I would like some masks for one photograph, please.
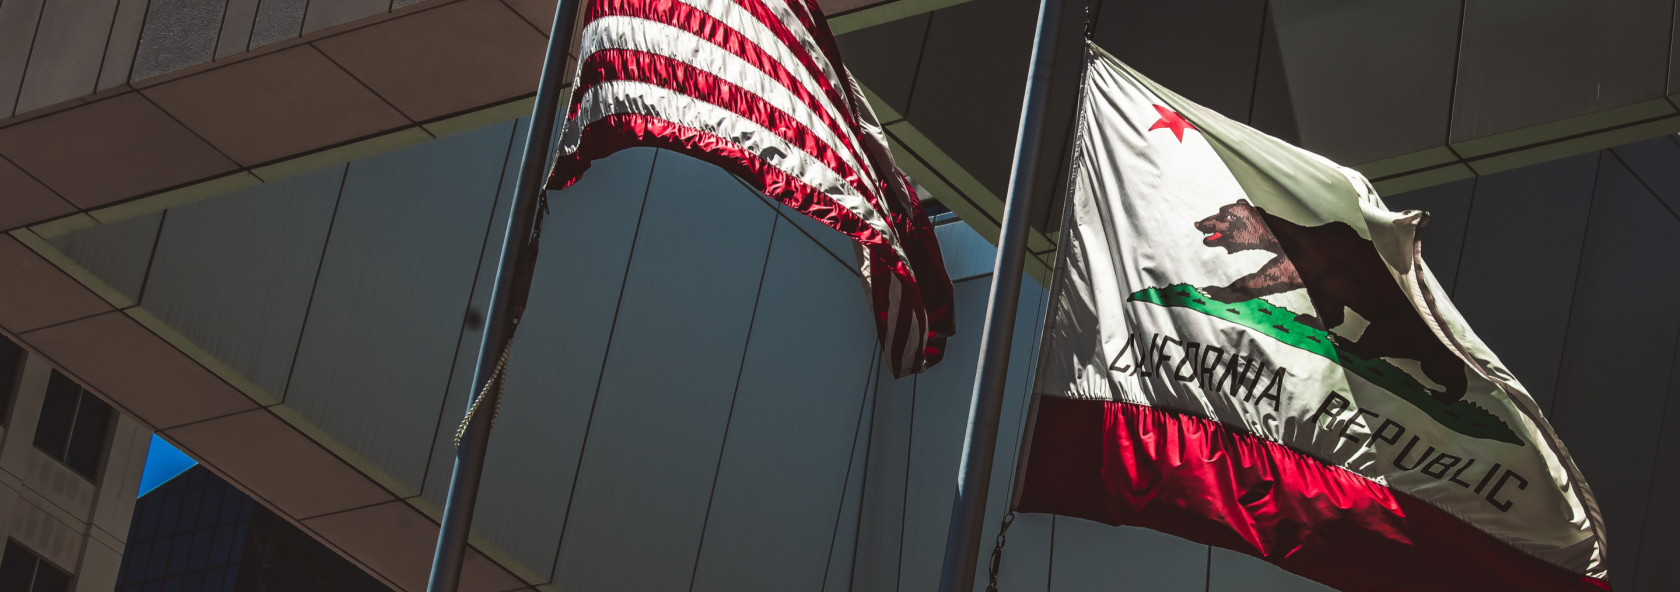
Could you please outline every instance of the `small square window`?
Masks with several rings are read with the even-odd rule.
[[[39,556],[15,541],[8,540],[3,555],[0,559],[0,590],[27,592],[67,592],[70,588],[71,576],[43,560]]]
[[[91,481],[96,480],[97,471],[103,459],[111,422],[115,413],[110,406],[55,369],[49,380],[38,421],[34,441],[36,447],[66,465]]]

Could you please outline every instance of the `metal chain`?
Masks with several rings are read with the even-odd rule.
[[[998,588],[997,579],[1003,552],[1006,542],[1006,534],[1015,517],[1015,513],[1011,510],[1003,518],[996,544],[991,553],[990,562],[988,570],[989,581],[985,592],[997,592]]]
[[[455,445],[459,447],[468,426],[481,405],[490,394],[493,387],[495,391],[495,401],[489,427],[493,428],[499,415],[499,410],[504,390],[506,371],[511,350],[511,338],[505,345],[495,369],[483,388],[475,398],[457,429],[454,438]]]

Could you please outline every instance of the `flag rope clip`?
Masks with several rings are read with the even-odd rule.
[[[989,579],[985,592],[998,592],[997,579],[1003,551],[1006,543],[1006,534],[1015,517],[1015,513],[1011,510],[1003,518],[995,547],[991,553],[988,571]]]

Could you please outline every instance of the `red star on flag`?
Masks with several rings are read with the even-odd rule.
[[[1179,141],[1183,141],[1184,129],[1197,130],[1194,126],[1183,118],[1179,113],[1160,105],[1154,105],[1155,110],[1160,114],[1161,119],[1154,123],[1150,130],[1166,128],[1171,130]]]

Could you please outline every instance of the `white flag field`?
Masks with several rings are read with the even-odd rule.
[[[1016,508],[1145,527],[1248,553],[1340,590],[1608,590],[1607,552],[1602,518],[1584,478],[1527,391],[1470,328],[1420,256],[1428,213],[1389,210],[1363,175],[1218,115],[1155,84],[1094,46],[1087,49],[1064,225],[1034,392],[1034,409],[1015,499]]]

